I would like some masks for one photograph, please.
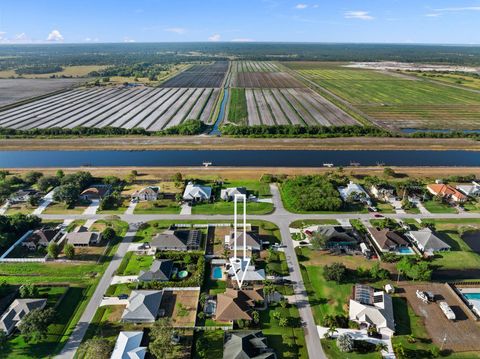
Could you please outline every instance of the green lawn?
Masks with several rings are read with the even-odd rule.
[[[64,203],[58,203],[54,202],[49,205],[42,214],[82,214],[89,205],[89,201],[80,201],[72,208],[67,207]]]
[[[122,201],[121,205],[113,209],[107,210],[98,210],[97,213],[102,214],[123,214],[127,209],[129,205],[130,201],[130,199],[128,198],[123,198]]]
[[[234,202],[219,201],[219,202],[210,203],[206,204],[197,204],[192,207],[192,214],[214,214],[229,215],[234,213]],[[274,208],[272,203],[254,202],[247,202],[247,213],[251,215],[266,214],[271,213]],[[243,211],[243,205],[238,209]]]
[[[259,311],[262,332],[267,337],[268,345],[274,349],[279,359],[295,357],[301,359],[308,359],[308,354],[305,342],[303,329],[299,325],[299,314],[297,308],[293,306],[289,308],[282,308],[277,304],[276,306],[270,305],[268,309],[263,311]],[[278,322],[279,321],[273,318],[274,311],[280,311],[283,317],[289,319],[289,327],[280,327]]]
[[[223,181],[222,188],[237,187],[245,187],[249,193],[261,198],[264,197],[271,197],[271,193],[269,184],[262,182],[258,180],[228,180]]]
[[[430,212],[433,213],[457,213],[457,210],[453,207],[447,204],[442,203],[434,200],[431,200],[423,202],[424,207]]]
[[[301,270],[302,276],[308,295],[313,314],[317,325],[321,324],[323,318],[327,315],[345,315],[346,312],[345,307],[348,303],[348,299],[351,294],[353,284],[349,283],[345,284],[339,284],[325,280],[323,273],[323,267],[305,265],[307,266],[301,265]]]
[[[322,347],[326,355],[330,359],[378,359],[382,358],[381,353],[377,352],[368,353],[364,354],[360,354],[355,352],[349,353],[344,353],[339,350],[336,344],[336,339],[321,339]]]
[[[151,266],[153,262],[154,258],[153,256],[141,255],[140,255],[133,253],[133,254],[129,259],[125,269],[121,275],[129,276],[130,275],[137,275],[143,270],[148,270]]]
[[[469,201],[463,205],[464,209],[469,212],[480,212],[480,202],[478,201]]]
[[[395,213],[395,211],[391,204],[387,203],[379,202],[378,201],[375,205],[379,212],[389,214]]]
[[[181,209],[179,205],[176,201],[168,199],[162,199],[155,201],[147,201],[139,202],[136,207],[134,211],[135,214],[179,214]]]
[[[203,339],[207,346],[208,358],[215,359],[223,359],[223,349],[224,331],[220,330],[210,330],[206,331],[200,331],[196,332],[195,337],[195,342],[201,338]],[[196,349],[193,353],[193,359],[201,359],[197,354]]]
[[[87,263],[89,264],[83,264],[53,263],[3,263],[0,267],[0,281],[12,284],[44,283],[89,284],[95,281],[96,277],[102,273],[104,268],[102,265]]]

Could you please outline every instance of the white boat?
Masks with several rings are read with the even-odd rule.
[[[447,318],[447,319],[451,320],[455,320],[456,319],[456,315],[455,314],[451,308],[446,302],[443,301],[438,303],[441,309]]]
[[[323,167],[327,167],[330,168],[334,167],[334,164],[332,163],[323,163]]]

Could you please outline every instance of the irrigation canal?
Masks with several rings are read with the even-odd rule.
[[[181,150],[160,150],[156,151],[0,151],[0,168],[66,167],[93,166],[91,167],[152,166],[172,167],[177,166],[202,166],[202,162],[211,162],[213,166],[262,167],[321,167],[328,163],[334,166],[374,166],[378,165],[393,166],[443,166],[480,167],[480,153],[473,151],[437,151],[385,150],[350,150],[344,151],[326,150]]]

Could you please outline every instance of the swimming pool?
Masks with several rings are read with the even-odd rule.
[[[214,280],[215,279],[219,280],[223,278],[223,271],[221,267],[215,267],[213,268],[213,272],[212,276]]]
[[[468,299],[479,300],[480,300],[480,293],[463,293],[464,297]]]
[[[414,254],[414,251],[409,247],[402,247],[398,248],[397,252],[398,254],[407,255]]]

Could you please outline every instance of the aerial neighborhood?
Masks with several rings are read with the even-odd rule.
[[[348,176],[334,169],[322,175],[277,177],[264,174],[255,180],[195,178],[179,173],[163,176],[124,171],[117,176],[103,175],[99,172],[57,170],[46,172],[4,172],[3,181],[16,183],[4,198],[2,213],[2,302],[1,327],[13,353],[36,342],[61,356],[72,350],[85,359],[98,349],[112,358],[184,358],[193,355],[197,358],[282,358],[287,352],[298,358],[307,358],[310,337],[303,336],[303,328],[315,328],[317,341],[328,357],[341,358],[342,352],[402,358],[402,352],[421,352],[433,356],[447,348],[453,353],[474,353],[479,338],[477,284],[454,274],[466,268],[475,269],[480,260],[478,243],[480,230],[475,214],[479,210],[476,180],[470,176],[438,179],[405,177],[386,171],[361,176]],[[88,313],[88,327],[79,345],[69,339],[79,330],[78,321],[82,313]],[[300,295],[313,311],[311,319],[301,314]],[[66,339],[54,339],[51,330],[62,330]],[[277,213],[288,213],[293,220],[287,223]],[[469,338],[458,340],[464,329],[470,332]],[[35,323],[41,318],[48,324],[42,327]],[[469,214],[457,220],[454,215]],[[242,216],[245,202],[247,217]],[[317,200],[318,190],[323,200]]]

